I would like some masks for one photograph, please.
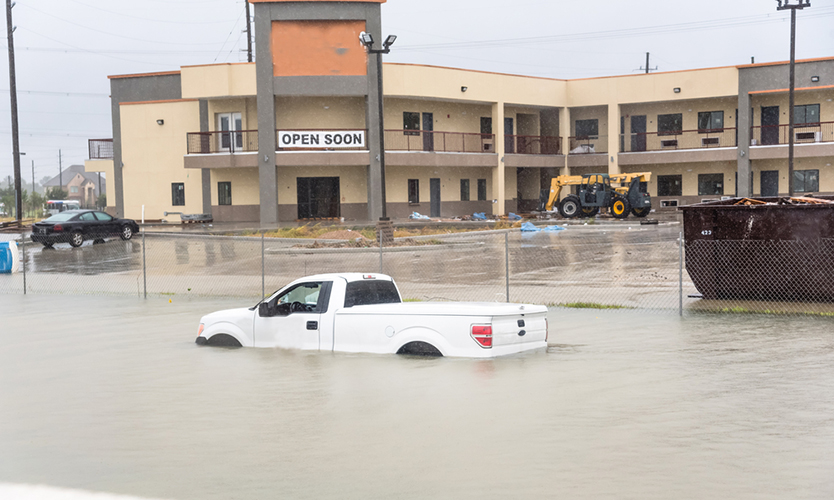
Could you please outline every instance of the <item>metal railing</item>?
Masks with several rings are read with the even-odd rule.
[[[227,131],[197,132],[187,133],[187,154],[195,154],[231,153],[246,152],[258,152],[258,130],[248,130],[246,131]]]
[[[673,132],[659,132],[621,134],[621,152],[663,151],[678,150],[705,149],[737,146],[736,128],[725,127],[721,129],[699,130],[688,130]]]
[[[796,124],[794,128],[795,137],[794,144],[802,144],[826,142],[834,142],[834,122],[818,122],[820,123],[800,124]],[[751,146],[766,145],[784,145],[789,143],[789,125],[774,125],[772,126],[755,126],[751,127]]]
[[[92,139],[88,140],[89,159],[93,160],[96,159],[113,159],[113,138],[109,139]]]
[[[598,135],[596,136],[577,136],[569,137],[569,154],[603,154],[608,152],[608,140],[606,135]]]
[[[319,144],[314,147],[313,146],[307,147],[303,146],[299,147],[281,147],[280,137],[278,135],[279,130],[276,130],[276,151],[368,151],[367,135],[367,130],[364,130],[365,141],[365,145],[349,146],[336,145],[335,142],[331,148],[324,144]],[[364,129],[358,129],[354,128],[348,129],[311,129],[285,128],[280,131],[292,130],[293,133],[297,132],[301,133],[306,132],[356,132]]]
[[[505,135],[505,154],[512,154],[556,155],[562,154],[561,147],[562,141],[560,137],[550,136],[509,135]]]
[[[409,130],[385,130],[385,145],[387,151],[412,151],[445,152],[490,153],[495,153],[494,134]]]

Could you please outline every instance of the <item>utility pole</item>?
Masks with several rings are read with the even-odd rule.
[[[12,10],[13,4],[11,0],[6,0],[7,36],[9,60],[10,93],[11,107],[13,154],[16,202],[15,212],[17,220],[21,220],[22,208],[22,198],[20,161],[19,140],[18,117],[15,66],[13,36],[14,29],[12,21]]]
[[[789,135],[788,142],[789,146],[788,151],[788,194],[790,198],[794,193],[794,131],[795,127],[794,104],[795,82],[795,37],[796,9],[800,10],[806,7],[810,7],[810,0],[777,0],[778,4],[777,11],[791,9],[790,61],[789,76]]]
[[[248,59],[247,57],[249,63],[253,62],[252,38],[251,27],[251,21],[249,0],[244,0],[245,6],[245,13],[247,20],[246,26],[247,40],[247,49]]]
[[[59,148],[59,189],[63,191],[62,172],[62,164],[61,151]]]
[[[650,62],[650,54],[648,51],[646,54],[646,63],[645,68],[642,67],[638,69],[640,70],[644,70],[647,75],[650,71],[655,71],[659,68],[658,67],[650,68],[649,64]]]

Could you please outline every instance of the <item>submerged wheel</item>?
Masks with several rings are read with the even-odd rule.
[[[79,247],[82,245],[83,241],[83,236],[81,232],[79,231],[74,231],[70,236],[70,240],[69,242],[72,247]]]
[[[434,346],[428,343],[420,341],[414,341],[406,344],[397,351],[397,354],[434,357],[442,357],[442,353]]]
[[[650,213],[651,207],[645,207],[643,208],[632,208],[632,214],[637,217],[645,217]]]
[[[623,219],[627,218],[631,210],[630,204],[626,198],[620,197],[619,196],[614,198],[611,207],[611,212],[612,216],[619,219]]]
[[[129,240],[132,238],[133,232],[132,228],[128,225],[124,225],[120,233],[120,238],[123,240]]]
[[[567,218],[573,218],[577,217],[580,211],[581,205],[579,198],[573,195],[570,195],[563,199],[559,206],[559,211],[562,217]]]
[[[581,210],[581,216],[584,217],[588,217],[588,218],[596,216],[599,212],[599,207],[583,207]]]

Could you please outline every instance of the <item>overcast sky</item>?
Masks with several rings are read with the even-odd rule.
[[[759,62],[788,60],[789,54],[790,12],[777,12],[775,0],[580,0],[390,0],[382,6],[383,34],[396,34],[399,38],[385,61],[427,64],[566,79],[635,73],[645,62],[645,52],[651,52],[651,67],[663,71],[750,63],[751,55]],[[34,159],[36,180],[58,173],[58,150],[62,150],[64,166],[81,163],[87,156],[87,138],[111,138],[107,75],[173,70],[182,65],[246,61],[244,1],[240,0],[18,0],[13,11],[21,142],[23,178],[31,180],[31,163]],[[812,0],[812,7],[798,13],[797,58],[834,57],[834,0]],[[0,89],[4,89],[0,98],[0,174],[3,183],[13,173],[7,56],[0,54]]]

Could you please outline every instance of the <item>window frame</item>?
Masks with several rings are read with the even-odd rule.
[[[682,175],[679,174],[675,175],[657,175],[657,196],[682,196]],[[661,193],[661,187],[662,185],[667,188],[667,192]],[[668,190],[670,186],[674,189]]]
[[[408,179],[408,203],[411,205],[419,205],[420,201],[419,183],[419,179]]]
[[[487,201],[487,179],[477,179],[477,201]]]
[[[220,181],[217,183],[218,201],[218,206],[232,206],[232,196],[231,181]]]
[[[185,206],[185,198],[184,183],[180,182],[175,182],[171,184],[172,190],[172,206]]]
[[[420,135],[421,127],[420,120],[421,116],[419,112],[415,112],[403,111],[403,135],[411,135],[415,136]]]
[[[492,117],[480,117],[480,133],[489,135],[493,134]]]
[[[698,133],[704,134],[705,133],[712,133],[723,132],[724,128],[724,111],[708,111],[706,112],[698,112]],[[716,116],[720,116],[721,123],[721,127],[715,127],[714,118]],[[702,127],[702,118],[706,117],[708,127]]]
[[[821,122],[820,117],[820,104],[806,104],[802,105],[794,105],[794,122],[795,126],[809,127],[810,126],[819,126]],[[807,112],[808,108],[815,108],[816,108],[817,121],[807,121]],[[801,108],[804,117],[802,122],[797,119],[797,114]]]
[[[599,135],[599,119],[584,119],[582,120],[575,120],[574,129],[576,139],[598,139]],[[586,132],[585,128],[588,128],[588,133],[579,133],[581,128],[582,132]],[[592,130],[594,131],[593,133],[589,132]]]
[[[682,113],[671,113],[667,114],[661,114],[657,115],[657,136],[681,135],[683,130],[682,123],[683,125]],[[664,126],[662,131],[661,128],[661,121],[665,121],[669,119],[677,122],[678,127],[674,129]],[[672,123],[673,126],[676,123]]]
[[[812,193],[819,192],[819,169],[808,169],[806,170],[794,170],[794,180],[793,184],[794,192],[799,193]],[[815,185],[816,189],[806,189],[806,185],[808,184],[808,178],[810,173],[813,173]],[[798,175],[802,175],[801,181],[802,185],[800,189],[797,177]]]
[[[461,201],[470,201],[471,196],[470,179],[460,179],[460,187]]]
[[[723,196],[725,192],[724,173],[708,173],[706,174],[698,174],[698,196]],[[721,192],[707,192],[704,188],[708,185],[707,182],[713,182],[716,184],[720,184],[720,190],[718,185],[715,190]],[[717,177],[721,180],[717,183],[714,182]],[[713,181],[709,181],[711,177]]]

